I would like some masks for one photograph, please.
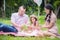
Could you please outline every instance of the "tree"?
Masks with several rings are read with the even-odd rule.
[[[60,0],[44,0],[46,6],[47,2],[48,3],[52,4],[54,8],[54,11],[58,18],[60,18]]]
[[[2,17],[1,14],[2,16],[2,11],[1,13],[2,9],[3,4],[2,6],[3,1],[1,0],[0,1],[0,17]]]
[[[0,0],[0,8],[2,17],[1,15],[1,17],[5,18],[6,14],[5,16],[4,4],[4,0]]]
[[[55,12],[58,18],[60,18],[60,0],[57,0],[57,2],[56,0],[54,4],[55,8]]]

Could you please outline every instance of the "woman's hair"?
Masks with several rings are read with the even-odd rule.
[[[36,26],[37,17],[35,15],[31,15],[30,17],[31,24],[32,22],[31,18],[32,19],[33,17],[35,20],[34,26],[35,24]]]
[[[50,20],[53,9],[53,6],[50,4],[48,4],[44,7],[49,10],[49,12],[46,16],[45,20],[47,20],[50,24]],[[48,21],[47,18],[47,17],[49,17]]]

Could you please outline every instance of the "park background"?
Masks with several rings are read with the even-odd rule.
[[[26,14],[30,16],[32,14],[38,15],[38,5],[32,0],[0,0],[0,22],[8,25],[11,25],[10,18],[12,13],[14,13],[18,11],[18,7],[22,5],[24,5],[26,8]],[[45,20],[44,21],[45,15],[46,15],[44,10],[44,6],[49,3],[53,5],[54,11],[58,19],[57,20],[57,24],[56,22],[58,29],[58,33],[60,33],[60,0],[42,0],[42,2],[39,8],[40,10],[39,16],[38,19],[39,23],[43,25]],[[12,36],[8,35],[10,36],[4,35],[0,35],[0,40],[60,40],[60,39],[56,38],[51,37],[53,38],[47,37],[43,38],[37,37],[16,37]]]

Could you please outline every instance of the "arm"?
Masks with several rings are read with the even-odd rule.
[[[14,27],[19,27],[19,25],[13,22],[11,22]]]
[[[11,18],[11,22],[14,27],[21,27],[17,24],[16,23],[16,18],[15,14],[12,14]]]
[[[14,27],[19,31],[22,29],[22,25],[18,25],[16,22],[16,17],[13,13],[11,17],[11,22]]]
[[[26,24],[24,25],[29,26],[30,26],[30,21],[28,15],[26,19]]]
[[[39,23],[37,21],[36,23],[36,27],[39,27]]]
[[[52,28],[56,21],[56,16],[53,15],[51,18],[49,25],[44,26],[47,28]]]
[[[54,24],[53,22],[49,22],[51,23],[47,26],[44,27],[46,28],[52,28]]]

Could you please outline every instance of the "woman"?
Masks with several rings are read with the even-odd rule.
[[[48,30],[45,32],[44,33],[45,35],[56,36],[54,37],[59,37],[58,33],[57,35],[58,32],[56,24],[56,19],[57,19],[55,14],[54,14],[52,5],[51,4],[47,4],[45,7],[45,11],[47,15],[46,14],[45,23],[43,27],[47,28]]]

